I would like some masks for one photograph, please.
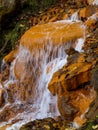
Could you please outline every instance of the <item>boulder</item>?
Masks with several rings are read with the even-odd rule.
[[[57,22],[51,23],[51,22],[47,24],[39,25],[33,27],[28,30],[22,37],[20,41],[21,45],[27,48],[32,51],[32,49],[36,48],[37,47],[38,49],[42,48],[44,44],[48,45],[51,40],[53,45],[58,45],[66,43],[69,41],[74,41],[79,38],[84,36],[84,31],[85,29],[81,27],[81,23],[79,22],[76,23],[72,22],[74,23],[70,23],[62,21],[61,22]]]
[[[85,54],[78,54],[78,56],[74,61],[74,57],[71,61],[72,62],[67,65],[66,65],[61,69],[55,73],[54,74],[48,86],[48,87],[50,91],[53,95],[57,95],[58,99],[58,106],[60,113],[62,116],[64,118],[69,121],[73,120],[75,122],[80,126],[86,121],[85,114],[84,114],[93,100],[95,99],[96,95],[96,93],[93,88],[90,82],[91,80],[91,72],[93,65],[93,61],[88,63],[86,62],[85,61]],[[83,115],[83,117],[81,120],[81,115]],[[92,94],[92,98],[91,96]],[[70,55],[69,56],[70,58]]]
[[[97,25],[97,21],[95,19],[89,18],[91,19],[88,19],[85,23],[89,31],[93,31],[96,27]]]
[[[80,8],[79,15],[79,19],[85,21],[89,18],[88,17],[92,16],[96,11],[96,8],[93,6],[89,6],[82,8],[81,10]]]
[[[81,56],[78,56],[78,58],[76,62],[74,64],[74,58],[73,60],[73,64],[71,59],[71,65],[67,64],[70,65],[66,67],[66,66],[62,69],[58,71],[58,72],[54,74],[52,79],[50,83],[49,84],[49,89],[51,90],[52,85],[55,86],[57,85],[54,85],[60,83],[58,82],[63,83],[63,87],[66,91],[66,89],[69,91],[77,89],[77,87],[78,87],[83,84],[90,81],[91,79],[90,73],[91,73],[90,71],[92,67],[92,64],[90,63],[83,62],[85,61],[84,57],[85,56],[81,54]]]

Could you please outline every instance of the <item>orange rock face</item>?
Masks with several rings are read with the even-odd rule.
[[[88,16],[89,17],[96,12],[96,11],[95,7],[91,6],[86,7],[82,8],[79,12],[79,18],[82,20],[83,19],[87,20]]]
[[[83,37],[84,29],[85,28],[81,27],[81,24],[79,23],[68,23],[61,21],[63,22],[47,23],[49,24],[38,25],[34,27],[33,27],[26,32],[22,37],[20,43],[25,47],[29,48],[31,50],[34,48],[40,48],[44,45],[50,43],[48,42],[52,42],[53,45],[56,45],[65,43],[69,41],[74,40],[74,41],[78,38]]]
[[[85,23],[87,25],[88,29],[92,30],[96,28],[97,24],[97,21],[94,19],[90,19],[92,18],[88,19]]]
[[[79,38],[82,37],[83,37],[85,28],[81,26],[81,23],[67,23],[63,21],[61,22],[57,22],[40,25],[36,25],[38,26],[33,27],[26,32],[22,37],[20,41],[21,45],[25,48],[27,48],[32,52],[30,53],[34,52],[33,56],[36,57],[40,57],[38,56],[39,54],[41,49],[42,49],[46,46],[50,44],[50,42],[52,42],[51,44],[54,46],[67,43],[69,41],[74,41]],[[15,62],[14,70],[15,76],[16,76],[18,80],[19,79],[24,75],[22,74],[25,74],[25,79],[29,79],[26,76],[28,76],[29,73],[26,70],[26,64],[25,57],[20,60],[17,59]],[[8,61],[12,58],[9,57],[15,57],[11,55],[14,53],[12,53],[5,57],[5,60]],[[32,72],[32,68],[31,66],[31,70]],[[48,56],[51,57],[51,56],[52,55]],[[40,60],[42,60],[41,57]],[[36,49],[37,51],[34,50]],[[39,62],[38,64],[40,64]],[[22,69],[21,67],[22,65]]]
[[[8,55],[4,57],[4,59],[7,63],[11,63],[15,58],[18,52],[18,48],[15,50],[11,51]]]
[[[80,57],[78,57],[76,63],[71,63],[71,64],[67,66],[67,65],[57,72],[54,75],[48,87],[52,94],[55,95],[57,94],[58,98],[58,107],[61,114],[66,120],[73,120],[80,126],[86,121],[85,114],[91,102],[95,99],[96,95],[96,94],[93,88],[90,84],[91,78],[91,71],[92,65],[93,64],[84,62],[85,60],[84,55],[80,55]]]
[[[51,89],[51,85],[53,85],[57,82],[55,81],[59,82],[62,82],[63,80],[63,86],[65,90],[67,89],[68,91],[76,89],[78,86],[86,82],[89,82],[90,80],[90,70],[92,66],[92,64],[88,64],[82,61],[84,61],[84,55],[81,55],[81,57],[77,59],[78,62],[72,64],[67,67],[65,65],[65,69],[64,67],[63,70],[65,73],[63,73],[60,69],[60,71],[54,74],[53,79],[53,81],[52,79],[49,85],[49,89]]]

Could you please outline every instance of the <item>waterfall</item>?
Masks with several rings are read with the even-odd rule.
[[[24,59],[27,66],[29,62],[30,67],[31,66],[33,66],[34,63],[34,68],[32,68],[32,72],[28,72],[31,73],[31,76],[34,76],[34,79],[38,79],[36,81],[35,89],[34,93],[35,93],[33,102],[31,106],[31,109],[35,111],[34,112],[30,111],[26,111],[21,114],[19,114],[14,118],[17,119],[21,118],[24,120],[17,123],[11,127],[7,128],[7,130],[11,130],[9,129],[15,130],[19,130],[20,125],[21,125],[31,120],[47,118],[48,117],[56,117],[60,115],[57,105],[57,96],[53,96],[47,88],[52,76],[57,70],[61,68],[66,64],[67,60],[66,61],[67,56],[65,52],[65,48],[66,44],[62,45],[53,46],[51,42],[46,46],[48,47],[44,47],[44,44],[42,50],[39,50],[35,48],[35,50],[31,53],[28,49],[21,46],[20,45],[20,49],[19,53],[16,58],[15,61],[13,61],[10,71],[9,81],[5,84],[6,89],[8,85],[8,84],[12,82],[17,82],[17,80],[13,71],[15,66],[15,62],[20,61],[24,61]],[[19,102],[19,97],[15,96],[14,98],[16,103]],[[24,73],[21,78],[20,80],[22,81],[25,77],[26,73]],[[40,75],[38,76],[37,77],[36,73],[38,69],[40,71]],[[38,53],[36,54],[38,55],[34,56],[36,52]],[[39,62],[40,60],[41,58],[41,62]],[[12,118],[9,122],[11,122]],[[33,60],[33,64],[32,63]],[[20,102],[21,104],[21,101]]]
[[[75,50],[79,51],[77,52],[82,52],[83,51],[82,48],[84,41],[85,40],[81,38],[79,39],[78,39],[77,43],[78,41],[78,43],[75,48]]]
[[[17,115],[16,119],[21,118],[24,120],[15,124],[8,128],[6,129],[9,130],[19,130],[19,127],[23,124],[29,121],[31,121],[37,119],[41,119],[49,117],[55,117],[60,115],[59,110],[58,112],[57,101],[57,96],[53,96],[49,91],[47,88],[50,81],[54,72],[55,72],[64,66],[67,62],[67,56],[64,50],[66,50],[63,48],[67,47],[65,45],[61,45],[61,46],[54,47],[52,56],[49,61],[48,59],[47,61],[50,51],[53,47],[52,45],[50,46],[51,45],[47,46],[48,49],[45,53],[43,49],[38,56],[42,56],[42,61],[40,65],[41,70],[42,70],[41,74],[38,79],[36,83],[36,92],[35,99],[31,107],[32,107],[32,111],[33,109],[35,110],[34,112],[30,111],[31,112],[26,111],[21,114]],[[84,39],[82,38],[81,38],[77,40],[77,44],[75,49],[81,52],[83,43],[84,43]],[[27,52],[26,56],[29,55],[27,61],[31,59],[31,55],[29,51],[24,49],[24,52]],[[20,56],[21,52],[21,50],[17,57],[20,58],[23,58],[21,57]],[[38,61],[37,56],[35,59],[36,61],[35,63],[36,65]],[[43,57],[41,54],[41,53],[44,54]],[[23,48],[21,48],[22,50],[23,52]],[[24,57],[25,57],[25,53],[24,53]],[[36,69],[38,68],[36,67],[35,67]]]
[[[18,82],[21,83],[26,79],[26,80],[30,81],[29,79],[31,79],[31,82],[32,84],[29,88],[29,81],[28,84],[26,87],[31,90],[29,90],[31,94],[29,98],[27,100],[31,101],[30,102],[30,110],[25,110],[24,112],[17,114],[18,115],[14,118],[14,120],[23,119],[17,123],[14,124],[10,127],[6,129],[9,130],[19,130],[19,129],[21,125],[33,120],[37,119],[41,119],[49,117],[53,117],[52,118],[56,117],[60,115],[57,104],[57,95],[53,96],[48,89],[48,84],[50,81],[54,73],[63,67],[67,62],[67,56],[65,50],[65,48],[70,48],[68,47],[73,46],[77,51],[81,52],[82,50],[82,46],[84,42],[84,38],[80,38],[75,42],[71,42],[63,44],[57,45],[53,45],[53,44],[50,38],[47,45],[45,45],[43,44],[41,49],[39,49],[36,45],[36,49],[35,47],[32,52],[27,48],[23,46],[20,43],[19,51],[15,59],[11,64],[10,71],[9,79],[4,84],[5,89],[7,89],[9,84],[11,83],[15,83],[18,84]],[[14,101],[13,105],[14,104],[22,104],[21,96],[19,94],[19,90],[16,91],[18,92],[13,95]],[[71,22],[77,18],[77,13],[75,13],[69,21]],[[16,74],[15,69],[17,70],[17,63],[20,63],[19,66],[21,72],[22,73],[18,72]],[[13,119],[10,119],[9,122],[5,123],[6,124],[10,124],[13,120]],[[9,105],[9,101],[7,99],[7,101]],[[65,21],[60,21],[63,22],[67,22]],[[32,86],[32,89],[30,89],[31,87]]]

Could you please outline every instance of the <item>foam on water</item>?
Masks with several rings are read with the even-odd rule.
[[[56,21],[60,23],[61,22],[63,23],[67,23],[71,24],[76,22],[80,22],[80,21],[78,17],[78,11],[75,11],[77,12],[73,13],[71,17],[70,17],[66,20],[67,19],[64,20]]]
[[[77,44],[75,48],[75,50],[79,51],[77,52],[82,52],[83,51],[82,48],[83,44],[85,39],[84,38],[80,38],[79,40],[78,38]]]
[[[73,13],[70,19],[72,21],[78,21],[79,20],[78,15],[78,11],[74,13]]]

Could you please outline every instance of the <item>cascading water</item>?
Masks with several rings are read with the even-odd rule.
[[[74,13],[73,13],[71,17],[70,18],[71,21],[78,21],[79,20],[78,15],[78,11]]]
[[[39,54],[35,57],[32,58],[32,54],[30,54],[29,50],[25,49],[21,47],[20,48],[20,52],[17,56],[17,57],[14,62],[18,60],[22,61],[26,57],[27,59],[26,64],[28,64],[28,60],[30,65],[31,65],[32,60],[34,61],[34,70],[32,70],[33,75],[35,75],[36,83],[35,89],[34,94],[35,92],[34,99],[32,106],[31,105],[33,111],[35,112],[29,111],[31,112],[26,111],[18,116],[17,115],[16,119],[21,117],[24,121],[20,123],[21,124],[31,120],[47,118],[48,117],[55,117],[60,115],[58,110],[57,103],[57,97],[52,95],[47,88],[48,86],[48,84],[51,79],[54,72],[63,67],[66,62],[66,54],[64,50],[65,49],[65,45],[53,47],[52,45],[48,45],[45,49],[44,46],[42,50],[38,52]],[[18,130],[20,125],[19,126],[19,123],[16,126],[16,124],[9,128],[6,129],[8,130],[12,129],[14,130]],[[12,82],[17,82],[14,76],[14,78],[13,77],[13,72],[11,77],[11,74],[10,76],[10,80],[14,79],[15,80]],[[36,73],[38,69],[40,72],[39,76],[37,78]],[[21,76],[21,80],[23,80],[25,75],[24,73],[22,78]],[[15,98],[17,104],[17,101],[19,101],[18,97]],[[39,59],[41,59],[41,61],[39,64]],[[35,51],[36,53],[36,48]],[[50,55],[50,60],[49,58]],[[13,68],[14,70],[14,65]],[[53,54],[50,54],[51,53]],[[7,84],[8,86],[8,83]]]
[[[15,83],[17,84],[18,82],[22,83],[22,81],[31,79],[32,76],[32,80],[31,82],[32,84],[29,88],[29,81],[27,86],[28,91],[32,91],[30,93],[30,97],[27,97],[27,103],[29,100],[30,104],[30,110],[25,110],[24,112],[17,114],[17,116],[9,121],[8,124],[10,124],[13,119],[22,119],[22,120],[8,128],[6,129],[9,130],[19,130],[19,127],[23,124],[29,121],[37,119],[41,119],[49,117],[53,117],[52,118],[56,117],[60,115],[57,105],[57,96],[53,96],[49,91],[47,88],[50,81],[54,72],[55,72],[64,66],[67,62],[67,56],[65,50],[66,46],[68,49],[70,46],[74,46],[77,51],[81,52],[82,46],[84,42],[84,38],[81,38],[77,40],[77,43],[67,43],[54,46],[51,41],[50,39],[49,44],[45,45],[43,43],[43,45],[40,51],[40,49],[36,47],[32,52],[26,48],[21,45],[20,44],[19,52],[16,57],[14,61],[12,62],[10,70],[9,80],[6,82],[4,84],[5,89],[7,89],[10,83]],[[15,92],[13,99],[14,99],[14,103],[12,104],[21,104],[23,100],[24,99],[21,100],[18,89],[16,94]],[[21,73],[19,71],[17,75],[15,72],[15,69],[17,69],[17,63],[21,63],[20,67]],[[32,89],[29,90],[29,89],[32,85]],[[7,101],[8,103],[9,105],[9,101]],[[22,76],[21,74],[22,72]]]
[[[17,115],[16,119],[21,118],[24,120],[13,125],[11,125],[13,126],[6,129],[9,130],[19,130],[19,127],[23,124],[29,121],[37,119],[41,119],[49,117],[55,117],[60,115],[60,114],[58,110],[57,103],[57,97],[52,95],[47,88],[48,84],[51,79],[54,72],[61,68],[66,64],[67,60],[67,56],[64,50],[65,49],[65,45],[61,45],[63,46],[54,47],[52,56],[51,57],[49,61],[48,60],[49,57],[48,56],[50,52],[49,49],[50,46],[46,47],[48,48],[47,52],[41,51],[39,55],[40,57],[42,53],[42,61],[40,66],[41,70],[41,73],[37,81],[36,82],[36,90],[34,99],[35,99],[31,107],[32,107],[32,111],[33,109],[35,110],[34,112],[30,111],[26,111],[21,114]],[[82,45],[83,45],[84,39],[82,39],[82,38],[78,40],[78,44],[76,46],[77,50],[81,51],[81,48],[82,46],[79,48],[77,47],[78,45],[79,46],[81,41],[81,45]],[[38,57],[36,57],[36,62],[39,62],[38,61]],[[21,53],[17,56],[20,58]],[[53,48],[52,46],[50,50]],[[31,55],[28,56],[28,57],[30,56],[31,59]],[[37,69],[39,68],[34,67]],[[24,50],[25,52],[27,51],[25,50]],[[23,52],[23,47],[22,50]],[[30,54],[29,51],[28,53]],[[34,63],[36,64],[38,63]],[[25,55],[24,56],[25,58]]]

